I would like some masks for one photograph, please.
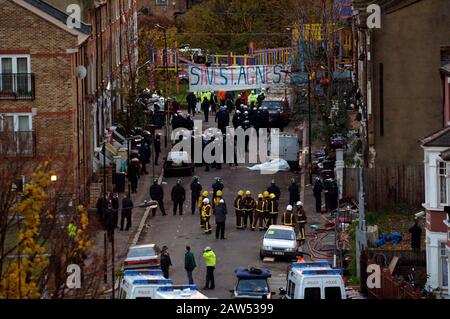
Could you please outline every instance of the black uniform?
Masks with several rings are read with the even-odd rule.
[[[105,210],[105,227],[107,231],[108,240],[112,242],[113,238],[114,228],[115,227],[114,220],[114,211],[111,207]]]
[[[202,104],[201,105],[202,109],[204,113],[204,121],[207,122],[208,122],[209,112],[209,108],[210,104],[208,99],[205,97]]]
[[[172,200],[174,204],[173,209],[173,214],[175,217],[177,210],[178,206],[179,208],[180,215],[183,215],[183,204],[185,200],[186,194],[185,189],[179,183],[172,188],[171,197]]]
[[[164,278],[168,279],[169,277],[169,267],[172,266],[170,255],[167,253],[162,253],[160,263]]]
[[[157,201],[160,209],[163,215],[167,215],[166,214],[163,201],[164,197],[164,192],[162,186],[156,182],[150,187],[150,191],[149,191],[151,199]],[[152,208],[152,215],[155,216],[156,212],[156,208]]]
[[[224,108],[223,108],[216,113],[216,120],[218,124],[218,127],[222,132],[224,135],[226,131],[226,128],[229,124],[230,121],[229,116],[229,112]]]
[[[99,197],[96,204],[97,212],[97,217],[100,224],[104,225],[104,221],[105,213],[107,206],[107,200],[102,197]]]
[[[114,213],[114,228],[118,228],[118,224],[119,206],[119,201],[118,197],[113,196],[111,199],[112,209],[113,207]]]
[[[270,185],[267,189],[267,190],[269,193],[269,194],[273,193],[275,195],[275,199],[278,200],[279,200],[281,193],[280,189],[277,185],[273,183],[273,184]]]
[[[219,190],[223,191],[224,187],[224,186],[221,182],[217,181],[216,182],[212,184],[213,194],[213,198],[217,197],[216,194],[218,190]]]
[[[296,202],[300,200],[299,185],[298,187],[297,183],[291,183],[291,184],[288,189],[290,195],[289,198],[289,204],[293,206],[297,203]]]
[[[190,189],[191,187],[191,204],[192,214],[194,215],[198,204],[198,200],[201,194],[202,188],[201,184],[197,181],[193,181],[191,184]]]
[[[197,101],[197,99],[194,93],[192,92],[191,92],[187,95],[186,100],[188,104],[188,113],[191,114],[195,115],[195,109]]]
[[[157,165],[158,165],[158,161],[159,155],[161,151],[161,141],[159,136],[160,135],[156,136],[153,143],[154,143],[154,149],[155,155],[154,164]]]
[[[132,210],[134,206],[132,201],[130,198],[126,197],[122,200],[122,206],[121,223],[120,230],[123,230],[124,228],[124,222],[126,218],[126,228],[124,229],[128,230],[131,226],[131,222]]]
[[[313,187],[313,196],[315,197],[316,203],[316,212],[319,213],[321,212],[322,202],[322,195],[323,186],[321,181],[320,180],[316,180]]]

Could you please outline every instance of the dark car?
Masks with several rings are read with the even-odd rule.
[[[283,98],[279,98],[275,99],[275,98],[266,97],[260,106],[263,108],[267,108],[269,115],[269,127],[278,128],[281,130],[288,125],[289,121],[290,114],[289,107],[288,103]]]
[[[165,159],[164,157],[164,162],[163,166],[164,172],[164,177],[173,176],[186,176],[184,175],[192,176],[194,173],[194,166],[190,158],[189,154],[185,151],[170,151]]]
[[[229,291],[233,293],[233,297],[239,299],[270,299],[274,293],[271,291],[268,283],[268,279],[271,275],[270,271],[266,269],[261,269],[250,267],[248,268],[244,267],[240,267],[234,270],[237,278],[237,282],[234,290]]]

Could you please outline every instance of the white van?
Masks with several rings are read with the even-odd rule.
[[[295,262],[289,269],[287,281],[287,288],[285,298],[290,299],[346,299],[346,293],[341,269],[331,269],[331,264],[327,262],[314,262],[310,263],[304,262]]]
[[[295,170],[299,168],[299,164],[301,157],[301,145],[299,140],[297,136],[292,134],[282,133],[278,133],[280,134],[271,135],[268,142],[268,149],[270,153],[270,158],[280,158],[286,160],[291,168]]]
[[[208,297],[198,291],[197,285],[172,285],[170,286],[165,286],[159,287],[156,291],[154,299],[208,299]]]
[[[125,270],[123,276],[124,277],[120,280],[119,293],[118,299],[154,299],[157,289],[163,286],[167,286],[173,284],[172,280],[164,278],[161,270],[155,270]]]

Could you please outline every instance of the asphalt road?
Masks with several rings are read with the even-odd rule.
[[[259,252],[264,232],[236,229],[235,213],[233,207],[233,202],[238,190],[251,190],[253,197],[266,190],[273,177],[281,190],[280,211],[283,211],[288,203],[289,194],[288,189],[291,177],[295,177],[300,182],[300,174],[292,172],[279,172],[272,175],[262,174],[258,171],[250,171],[245,164],[231,167],[227,164],[223,164],[221,170],[212,168],[209,172],[205,172],[203,167],[196,167],[195,175],[199,176],[203,189],[211,192],[215,177],[222,177],[224,185],[224,198],[228,206],[228,214],[225,232],[226,240],[217,240],[214,233],[215,229],[214,218],[212,218],[213,231],[212,235],[205,235],[199,224],[199,216],[198,209],[195,215],[191,214],[190,188],[191,176],[182,177],[182,184],[187,192],[187,199],[184,204],[184,216],[172,216],[172,206],[170,199],[170,193],[178,177],[163,178],[163,184],[165,195],[165,206],[168,216],[162,216],[159,209],[155,217],[150,216],[140,238],[139,244],[150,243],[156,243],[161,246],[168,245],[173,265],[170,270],[170,276],[176,284],[187,284],[187,278],[184,268],[184,260],[185,246],[190,245],[195,256],[198,268],[194,271],[194,281],[201,289],[204,285],[206,270],[202,255],[203,249],[210,245],[217,255],[217,266],[215,271],[216,289],[203,291],[208,297],[217,298],[231,298],[229,290],[234,288],[235,280],[234,269],[240,266],[253,266],[266,268],[270,270],[272,274],[270,281],[271,290],[277,292],[280,287],[285,287],[286,270],[289,264],[287,261],[265,262],[260,261]],[[305,205],[306,211],[312,212],[313,203],[306,201]],[[214,119],[208,123],[214,125]]]

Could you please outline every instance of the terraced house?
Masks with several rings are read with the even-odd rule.
[[[0,0],[3,15],[0,24],[0,128],[3,141],[0,156],[11,160],[25,156],[34,160],[48,158],[52,159],[59,175],[64,175],[67,193],[82,201],[87,201],[89,196],[89,185],[94,179],[94,174],[104,162],[111,166],[113,154],[107,153],[107,161],[101,159],[101,147],[111,127],[116,123],[117,115],[124,107],[123,98],[118,92],[129,80],[129,70],[135,67],[137,59],[137,22],[136,4],[134,0],[106,0],[102,1],[84,0],[59,1],[55,0]],[[79,5],[81,22],[74,27],[66,22],[74,12],[66,9],[69,4]],[[26,182],[30,172],[24,172]]]

